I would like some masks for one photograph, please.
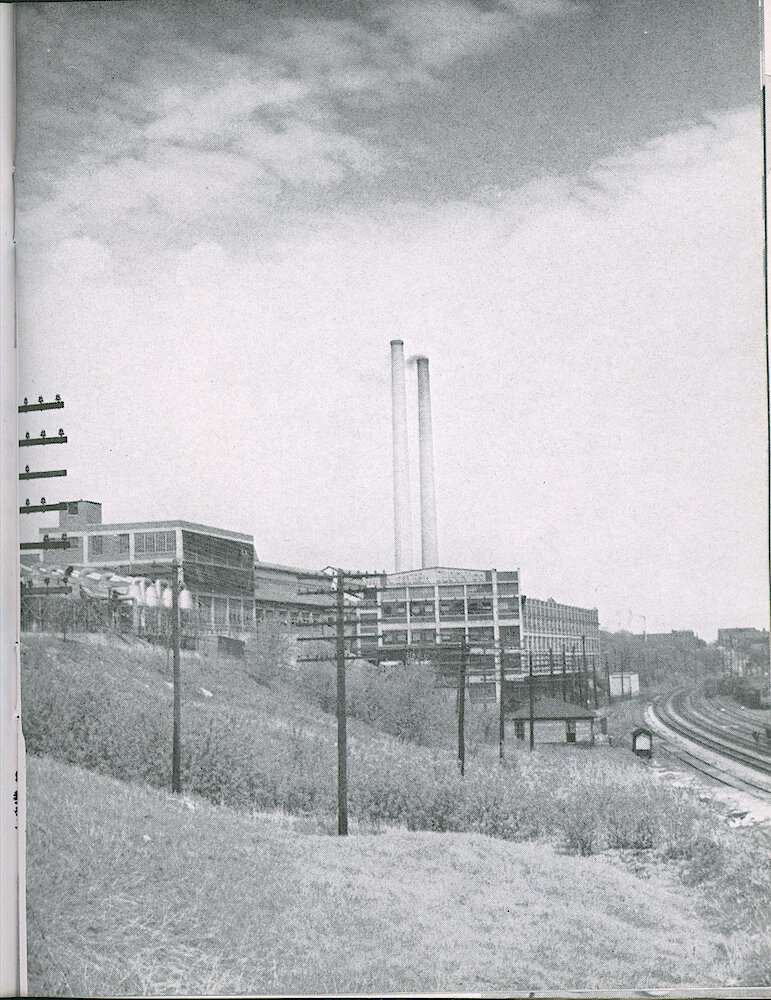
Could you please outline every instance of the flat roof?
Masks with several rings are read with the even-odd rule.
[[[156,531],[180,528],[224,537],[230,539],[254,544],[253,536],[207,525],[181,520],[166,520],[149,522],[101,523],[72,526],[70,531],[64,526],[51,526],[39,529],[40,533],[52,535],[64,531],[69,535],[74,535],[80,533],[98,533],[113,531]]]
[[[595,717],[594,712],[580,705],[563,702],[555,698],[539,698],[534,701],[533,712],[533,719],[541,721],[554,721],[568,719],[591,719]],[[527,704],[512,713],[506,713],[507,717],[518,720],[530,718],[530,706]]]
[[[307,570],[293,566],[281,564],[277,564],[256,559],[255,564],[255,570],[262,568],[283,572],[294,575],[312,578],[323,578],[331,581],[331,577],[325,574],[320,570]]]

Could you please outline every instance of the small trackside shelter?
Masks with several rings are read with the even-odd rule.
[[[535,700],[532,708],[533,728],[533,743],[538,744],[594,744],[594,725],[595,713],[583,706],[562,701],[554,698],[543,697]],[[525,702],[521,707],[506,715],[506,738],[512,735],[519,740],[529,742],[531,710],[529,703]]]

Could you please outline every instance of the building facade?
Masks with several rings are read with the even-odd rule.
[[[68,504],[67,509],[59,512],[59,528],[41,528],[40,535],[68,539],[69,548],[44,551],[40,561],[52,567],[71,567],[77,570],[110,571],[128,578],[140,578],[161,583],[153,598],[163,603],[163,588],[171,578],[172,563],[176,560],[180,568],[185,622],[199,630],[229,634],[253,631],[262,617],[271,616],[286,622],[311,618],[330,605],[332,599],[312,592],[317,589],[314,580],[328,583],[327,578],[291,567],[259,562],[256,557],[253,536],[182,520],[121,523],[102,523],[101,503],[79,500]]]
[[[452,651],[457,651],[462,640],[468,651],[469,685],[485,685],[499,697],[501,676],[507,682],[520,681],[530,674],[574,674],[599,663],[599,627],[597,610],[529,599],[520,594],[520,570],[508,571],[437,567],[369,577],[359,596],[349,598],[347,633],[352,649],[364,658],[379,660],[421,659],[447,665],[453,663]]]
[[[559,673],[564,664],[569,671],[577,669],[578,660],[599,665],[600,649],[599,619],[597,609],[590,609],[559,603],[551,599],[543,600],[522,596],[522,611],[523,647],[525,653],[533,655],[535,672],[541,673],[550,671]]]

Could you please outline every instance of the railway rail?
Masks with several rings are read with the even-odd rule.
[[[767,797],[771,794],[771,735],[762,716],[758,713],[744,715],[738,706],[734,708],[721,701],[714,703],[697,692],[685,688],[655,699],[652,708],[656,719],[668,730],[710,752],[707,759],[680,747],[675,754],[686,763],[721,782]]]

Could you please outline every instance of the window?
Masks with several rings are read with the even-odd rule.
[[[406,631],[393,630],[395,631],[387,631],[383,633],[382,640],[384,645],[406,645],[407,641],[407,635]]]
[[[93,535],[89,537],[89,557],[93,558],[94,557],[103,555],[103,535]]]
[[[469,617],[492,617],[492,598],[486,599],[473,599],[469,598],[468,603],[468,613]]]
[[[568,719],[566,722],[566,742],[571,743],[576,743],[576,725],[575,720]]]
[[[161,531],[159,532],[144,532],[135,534],[135,554],[173,553],[176,551],[176,533],[173,531]]]
[[[516,626],[499,626],[499,637],[501,645],[506,646],[518,646],[520,638],[519,628]]]
[[[524,724],[524,720],[518,719],[515,722],[515,735],[516,739],[520,740],[524,740],[525,735]]]
[[[119,555],[129,555],[129,534],[119,534],[118,536]]]
[[[406,617],[406,603],[384,603],[382,606],[382,614],[384,619],[402,619]]]

